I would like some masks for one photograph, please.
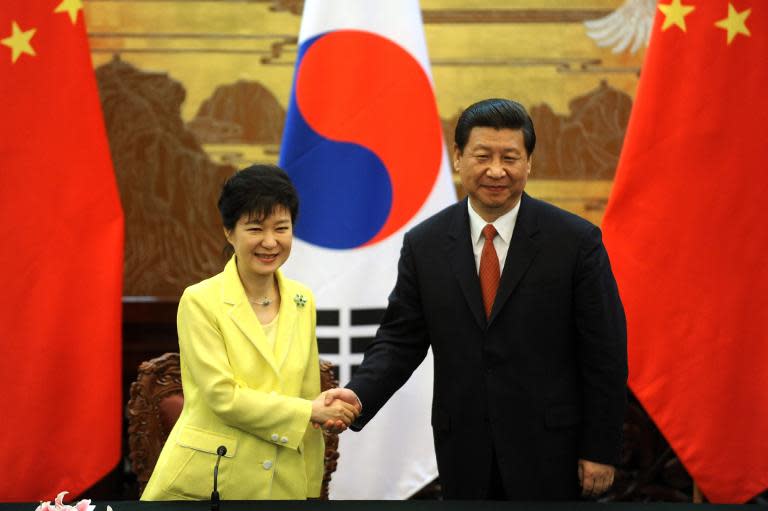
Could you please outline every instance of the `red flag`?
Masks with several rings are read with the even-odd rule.
[[[754,0],[710,1],[664,0],[659,6],[603,229],[628,318],[630,386],[708,499],[714,502],[744,502],[768,487],[768,266],[765,262],[768,246],[765,203],[768,198],[768,151],[763,124],[768,117],[768,64],[768,4]]]
[[[4,0],[0,16],[0,177],[0,323],[0,411],[3,415],[0,437],[0,501],[49,501],[62,489],[78,495],[117,465],[120,454],[121,409],[120,312],[122,272],[123,220],[85,31],[81,0]]]

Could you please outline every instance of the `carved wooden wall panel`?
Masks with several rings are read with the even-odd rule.
[[[147,73],[117,58],[97,68],[96,72],[117,180],[125,214],[126,236],[124,295],[178,296],[186,286],[220,271],[224,239],[215,204],[223,180],[233,172],[233,168],[212,163],[191,132],[186,129],[180,115],[180,106],[186,96],[183,86],[163,73]]]

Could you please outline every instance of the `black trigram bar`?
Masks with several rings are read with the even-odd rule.
[[[351,309],[351,315],[350,322],[352,326],[379,325],[385,311],[385,308],[377,308],[373,309]]]
[[[317,310],[317,326],[339,326],[340,313],[339,310],[333,310],[325,309],[323,310]]]
[[[339,338],[318,337],[318,349],[321,354],[339,354],[340,350],[340,342]]]

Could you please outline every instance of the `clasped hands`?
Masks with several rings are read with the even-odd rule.
[[[362,407],[356,395],[352,390],[344,388],[334,388],[322,393],[312,401],[312,407],[311,422],[314,428],[321,428],[332,433],[340,433],[347,429],[358,417],[362,409]]]

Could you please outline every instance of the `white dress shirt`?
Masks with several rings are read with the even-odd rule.
[[[493,241],[495,250],[499,259],[500,276],[503,273],[505,261],[516,222],[519,210],[521,199],[517,203],[511,210],[492,222],[498,234]],[[467,200],[470,224],[470,232],[477,271],[479,272],[481,253],[486,239],[482,236],[482,230],[488,223],[472,208],[471,200]]]

